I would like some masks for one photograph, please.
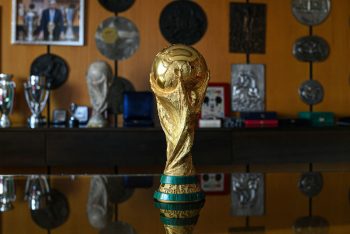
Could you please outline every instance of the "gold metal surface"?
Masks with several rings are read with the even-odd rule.
[[[191,149],[193,145],[195,127],[205,94],[209,79],[209,72],[205,61],[198,51],[191,47],[183,45],[172,45],[158,53],[153,63],[150,78],[151,87],[156,96],[157,106],[160,122],[166,137],[167,147],[167,159],[164,174],[170,176],[190,176],[195,175],[195,170],[192,161]],[[170,194],[186,194],[200,192],[200,188],[198,184],[185,184],[181,185],[165,184],[160,185],[159,192]],[[189,218],[199,215],[200,208],[193,210],[161,210],[162,215],[168,218],[183,219]],[[192,234],[194,227],[193,225],[181,226],[164,225],[167,234]],[[177,201],[165,201],[159,200],[159,202],[168,203],[184,203]],[[194,202],[183,201],[186,203]]]
[[[161,124],[166,137],[167,147],[167,160],[164,172],[165,175],[182,176],[187,176],[196,174],[192,162],[191,149],[193,145],[194,133],[195,127],[204,97],[209,79],[209,72],[205,61],[198,51],[191,47],[183,45],[172,45],[158,53],[153,63],[150,78],[151,87],[156,96],[157,107]]]
[[[165,227],[166,234],[189,234],[193,233],[194,226],[193,225],[189,226],[187,226],[177,227],[168,225],[164,225]]]
[[[177,185],[167,184],[161,184],[159,188],[159,192],[174,194],[186,194],[199,192],[201,191],[200,187],[196,184]]]
[[[197,209],[193,210],[189,210],[183,211],[177,210],[179,211],[169,210],[160,210],[160,211],[165,217],[172,218],[189,218],[194,217],[199,215],[200,209]]]

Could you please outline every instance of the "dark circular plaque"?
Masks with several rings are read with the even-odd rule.
[[[207,28],[207,20],[206,15],[202,8],[196,3],[192,1],[186,0],[177,0],[173,1],[166,6],[161,13],[159,22],[160,24],[160,29],[162,34],[167,41],[173,44],[179,43],[189,45],[193,45],[201,39],[205,33]]]
[[[114,77],[111,84],[108,95],[108,106],[112,113],[117,114],[123,113],[123,105],[124,101],[123,94],[125,92],[131,91],[135,91],[135,89],[132,83],[128,80],[122,77]]]
[[[111,203],[116,203],[118,204],[128,200],[133,195],[134,191],[134,189],[125,187],[123,181],[123,177],[118,177],[112,176],[107,178],[108,183],[107,184],[108,198]]]
[[[105,56],[110,59],[115,60],[120,60],[127,59],[135,53],[139,46],[139,34],[138,30],[134,24],[129,20],[125,18],[121,17],[110,17],[103,21],[98,27],[95,36],[96,45],[99,51]]]
[[[299,94],[303,102],[304,102],[309,105],[314,105],[319,103],[322,102],[324,95],[324,91],[322,86],[318,81],[314,80],[308,80],[304,82],[303,82],[299,89]]]
[[[131,7],[134,3],[134,0],[99,0],[99,3],[107,10],[115,13],[119,13],[125,11]]]
[[[323,38],[316,36],[307,36],[299,39],[294,43],[293,48],[293,54],[298,60],[306,62],[318,62],[326,60],[329,54],[330,49],[328,44]]]
[[[64,60],[60,57],[56,55],[52,54],[45,54],[38,57],[32,62],[30,71],[31,75],[42,75],[46,77],[47,83],[47,88],[50,89],[56,89],[60,87],[67,80],[69,72],[69,70],[68,66]]]
[[[321,191],[323,187],[323,178],[320,172],[308,172],[307,173],[303,173],[298,183],[299,190],[304,194],[310,198],[315,196],[319,194]]]
[[[331,1],[329,0],[292,0],[292,10],[293,14],[297,20],[301,23],[306,25],[311,26],[319,24],[325,20],[329,14],[330,13],[331,5]]]
[[[52,189],[50,193],[51,199],[48,203],[47,207],[43,209],[35,210],[31,211],[31,216],[35,223],[41,227],[45,229],[53,229],[58,227],[64,223],[68,218],[69,214],[69,207],[67,199],[64,194],[54,189]]]
[[[299,218],[295,221],[295,222],[293,226],[294,233],[297,234],[309,234],[313,233],[322,234],[328,234],[329,230],[329,223],[325,218],[318,216],[307,216]]]

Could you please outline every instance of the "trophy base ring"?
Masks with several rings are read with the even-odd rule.
[[[4,114],[1,116],[0,123],[0,127],[2,128],[6,128],[10,127],[11,123],[11,122],[8,116]]]
[[[31,128],[35,128],[42,127],[46,125],[46,119],[41,116],[33,115],[30,118],[29,116],[27,123],[28,121],[28,126]]]

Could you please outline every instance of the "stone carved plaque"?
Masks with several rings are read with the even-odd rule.
[[[231,203],[232,201],[231,208],[231,214],[235,216],[247,216],[264,215],[264,175],[260,173],[232,173],[232,186]]]
[[[266,22],[266,5],[264,4],[230,3],[230,40],[229,44],[230,48],[230,52],[237,53],[265,53]]]

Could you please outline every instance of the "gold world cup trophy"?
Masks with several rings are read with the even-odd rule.
[[[159,189],[154,194],[155,206],[160,209],[162,223],[163,223],[167,234],[191,234],[198,219],[200,210],[204,204],[204,193],[201,191],[192,161],[191,149],[193,145],[194,133],[198,117],[203,101],[210,76],[206,62],[202,55],[192,47],[178,44],[164,49],[157,54],[152,66],[150,77],[151,88],[155,94],[160,121],[166,137],[167,147],[167,160],[164,172],[161,177]]]

